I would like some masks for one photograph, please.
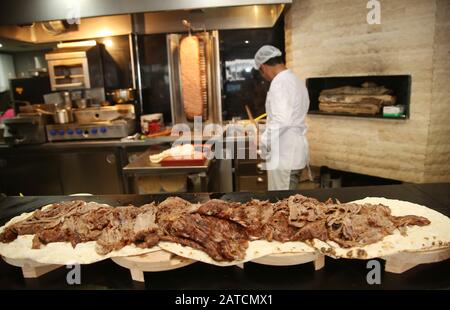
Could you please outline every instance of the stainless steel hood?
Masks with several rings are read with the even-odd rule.
[[[0,38],[7,38],[21,42],[40,43],[71,41],[134,33],[140,34],[185,32],[186,28],[182,24],[182,20],[188,20],[191,24],[194,31],[207,30],[266,28],[272,27],[278,19],[285,8],[285,4],[268,4],[264,5],[254,5],[227,7],[218,7],[197,9],[139,13],[82,18],[79,24],[71,25],[66,31],[58,32],[48,31],[45,22],[35,22],[30,26],[22,26],[12,25],[0,26]],[[183,3],[190,1],[179,1]]]
[[[238,29],[263,28],[269,28],[273,26],[281,14],[284,8],[284,4],[274,4],[272,5],[254,5],[234,7],[211,8],[192,10],[182,10],[136,14],[138,17],[134,19],[134,31],[138,33],[163,33],[184,32],[186,30],[181,21],[187,19],[195,30],[215,30]]]
[[[0,1],[0,25],[9,25],[30,24],[38,21],[65,20],[76,17],[80,18],[113,15],[148,12],[157,12],[179,10],[204,9],[209,8],[275,4],[292,3],[292,0],[188,0],[184,1],[176,0],[113,0],[67,0],[63,1],[59,0],[17,0],[13,1]]]

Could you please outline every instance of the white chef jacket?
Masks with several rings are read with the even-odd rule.
[[[261,137],[261,146],[266,158],[266,170],[272,170],[268,177],[282,177],[286,188],[275,188],[278,189],[288,189],[289,185],[289,171],[294,170],[302,169],[309,163],[309,149],[308,142],[306,138],[307,127],[305,121],[305,117],[309,108],[309,96],[304,81],[297,78],[291,70],[286,69],[275,76],[271,83],[266,99],[266,109],[267,115],[266,127]],[[277,175],[275,170],[284,171]]]

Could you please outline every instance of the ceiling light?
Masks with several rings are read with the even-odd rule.
[[[0,48],[3,47],[3,46],[0,42]]]
[[[113,41],[110,39],[105,39],[104,41],[103,39],[103,44],[107,47],[112,47],[113,45]]]
[[[249,41],[247,40],[244,41],[245,44],[249,44]]]
[[[80,41],[74,42],[58,43],[57,46],[59,48],[64,48],[75,47],[90,46],[94,46],[96,45],[96,41],[94,40],[89,40],[87,41]]]

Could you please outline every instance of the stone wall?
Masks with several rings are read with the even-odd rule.
[[[309,115],[307,119],[312,165],[320,166],[325,165],[336,169],[411,182],[450,181],[449,152],[450,148],[449,117],[449,21],[449,1],[441,0],[381,0],[381,25],[369,25],[366,20],[367,12],[366,1],[340,0],[295,0],[285,16],[287,65],[301,78],[335,76],[380,75],[408,74],[412,76],[410,116],[409,120],[374,119],[317,115]]]
[[[450,8],[450,1],[446,0],[437,0],[434,42],[432,90],[432,96],[430,118],[428,133],[428,139],[425,164],[425,181],[449,181],[450,177],[450,109]]]

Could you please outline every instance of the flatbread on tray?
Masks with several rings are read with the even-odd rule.
[[[88,264],[100,261],[108,258],[115,257],[138,255],[153,252],[161,249],[157,246],[150,248],[140,248],[133,245],[128,245],[119,250],[110,252],[106,255],[100,255],[95,251],[96,241],[91,241],[77,244],[74,249],[70,242],[53,242],[46,245],[42,245],[40,249],[32,249],[32,242],[34,235],[19,235],[15,240],[9,243],[0,243],[0,255],[10,259],[28,259],[45,264],[71,265],[76,264]],[[25,213],[13,218],[0,228],[0,234],[5,228],[5,227],[26,219],[36,211]],[[40,209],[44,210],[52,205],[46,205]]]
[[[412,215],[423,216],[430,220],[430,225],[424,226],[412,226],[406,227],[406,235],[402,235],[399,230],[395,230],[393,234],[384,237],[381,241],[361,247],[344,248],[332,241],[323,241],[316,239],[305,242],[287,242],[283,243],[276,241],[256,240],[250,241],[243,260],[227,262],[216,261],[203,251],[172,242],[160,241],[158,245],[151,248],[139,248],[134,245],[128,245],[119,250],[111,252],[106,255],[100,255],[95,251],[96,241],[78,243],[74,249],[69,242],[58,242],[50,243],[38,249],[32,249],[32,243],[33,235],[21,235],[11,243],[0,243],[0,255],[12,259],[30,259],[37,262],[47,264],[88,264],[113,257],[132,256],[155,252],[161,249],[174,254],[194,260],[219,266],[229,266],[236,265],[269,255],[284,253],[313,253],[317,251],[335,258],[353,258],[366,259],[383,257],[403,252],[425,251],[450,248],[450,219],[445,215],[424,206],[404,201],[375,197],[368,197],[352,203],[359,203],[382,204],[388,206],[394,216]],[[33,214],[33,212],[22,214],[12,219],[4,226],[0,228],[0,234],[6,226],[25,219]],[[44,206],[43,210],[50,206]]]
[[[405,201],[376,197],[367,197],[360,200],[352,201],[352,203],[359,203],[382,204],[389,207],[392,215],[396,216],[413,215],[425,217],[431,221],[430,225],[422,226],[410,226],[406,227],[406,236],[401,235],[399,229],[395,230],[393,234],[385,236],[381,241],[361,247],[343,248],[333,241],[324,242],[315,238],[310,244],[322,253],[335,258],[355,258],[366,259],[382,257],[406,251],[424,251],[450,248],[450,218],[434,210],[421,205]]]
[[[188,246],[184,246],[180,244],[172,242],[160,242],[159,246],[163,249],[176,255],[203,262],[219,266],[229,266],[241,264],[258,258],[273,254],[284,253],[314,253],[315,249],[302,242],[289,242],[283,243],[276,241],[254,240],[249,242],[249,247],[247,248],[245,258],[242,260],[228,261],[216,261],[213,259],[206,253]]]

